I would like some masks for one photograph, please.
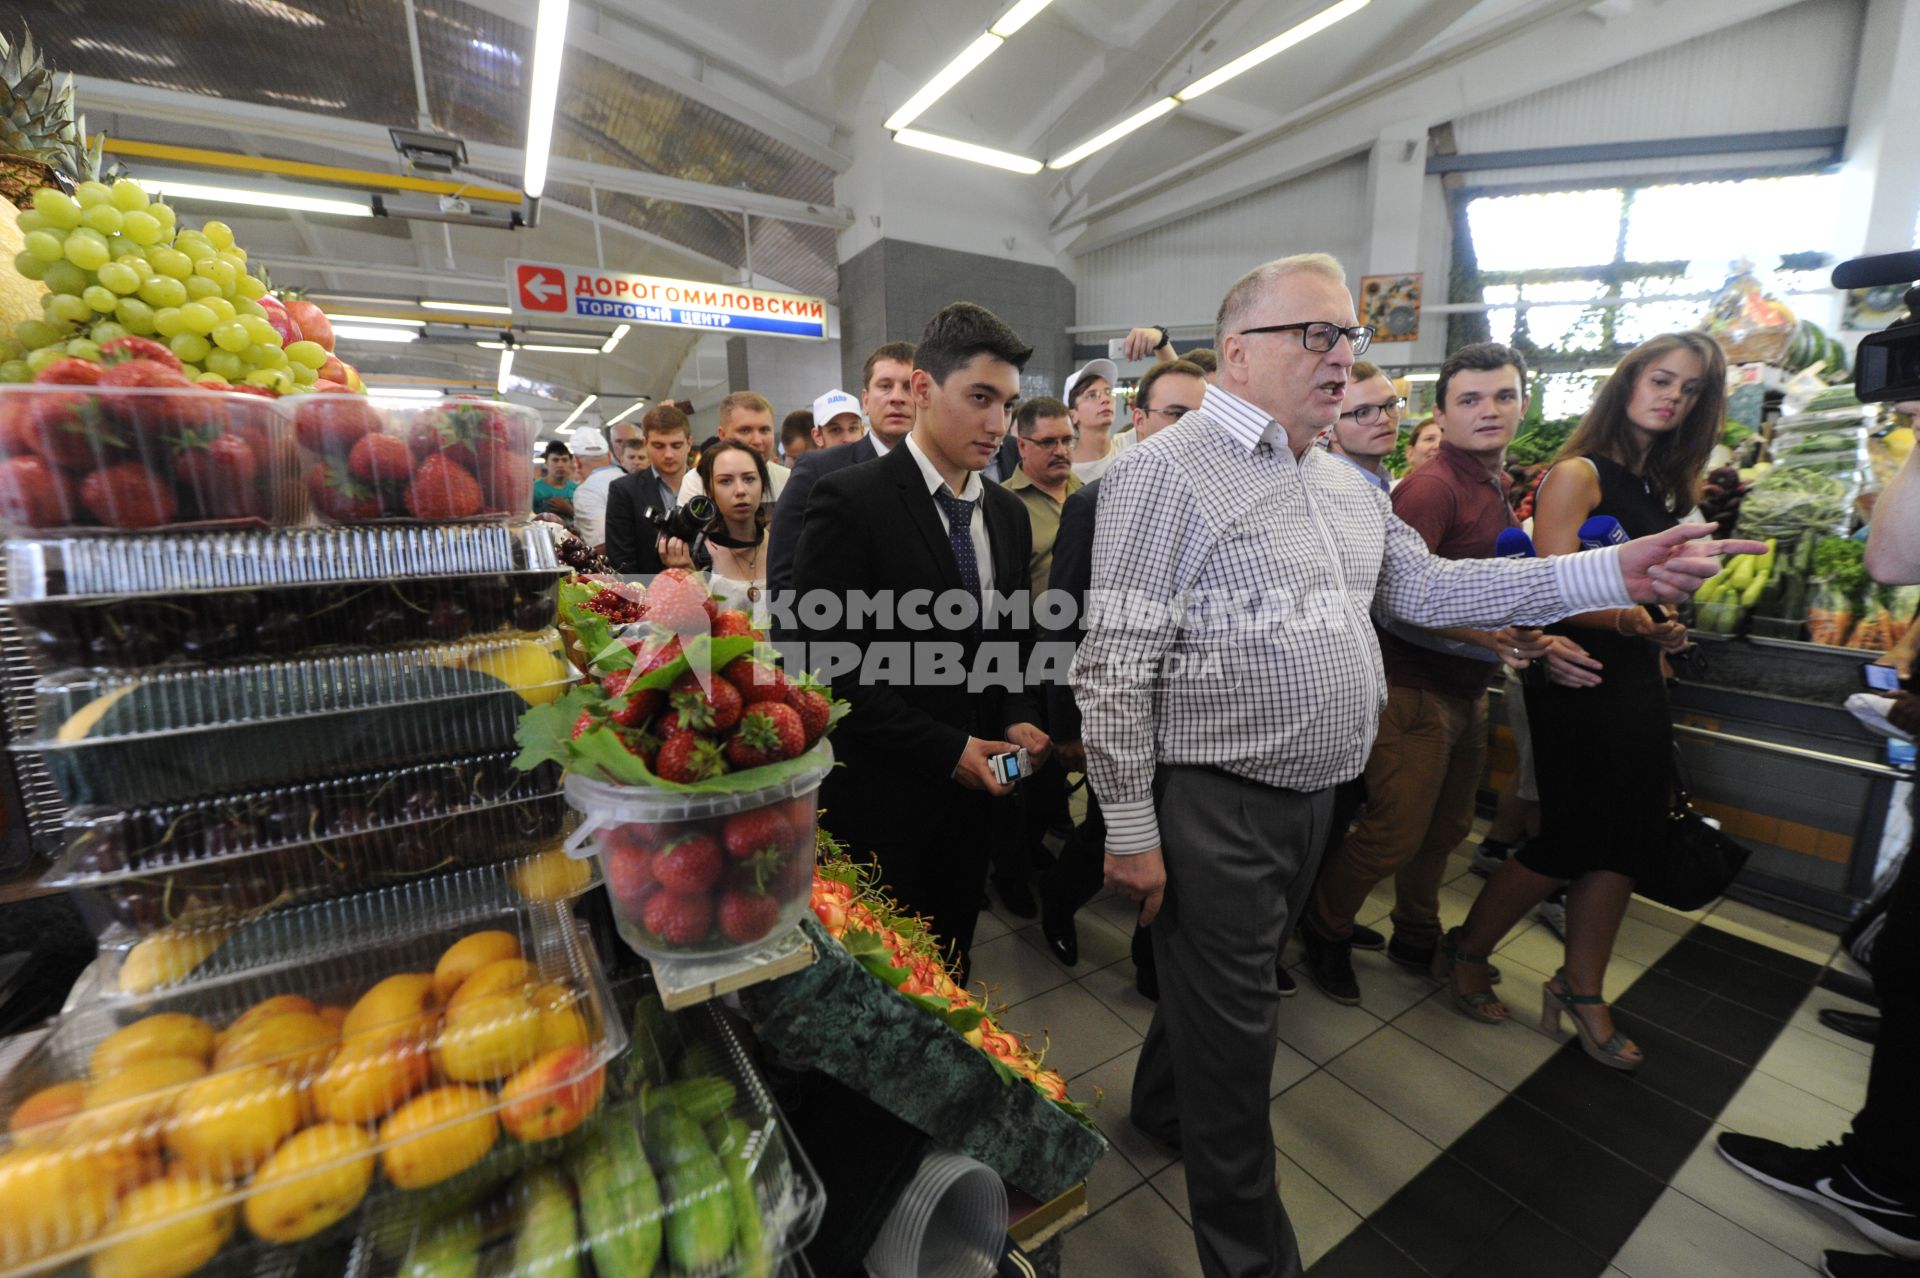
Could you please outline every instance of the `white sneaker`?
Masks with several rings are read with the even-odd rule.
[[[1563,898],[1559,899],[1550,898],[1535,908],[1534,917],[1549,928],[1558,937],[1564,942],[1566,934],[1566,909]]]

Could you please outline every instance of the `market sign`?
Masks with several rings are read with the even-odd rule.
[[[695,329],[819,339],[827,338],[826,304],[822,299],[727,285],[625,273],[596,268],[508,260],[506,267],[510,303],[516,316],[539,319],[558,316],[616,324],[633,323]]]

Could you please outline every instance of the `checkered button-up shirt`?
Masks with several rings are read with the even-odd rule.
[[[1072,665],[1072,680],[1083,714],[1090,779],[1106,813],[1109,851],[1129,855],[1159,846],[1151,783],[1158,764],[1210,766],[1267,785],[1313,792],[1361,772],[1387,695],[1381,658],[1369,617],[1377,599],[1387,612],[1422,627],[1540,625],[1578,611],[1631,604],[1615,548],[1547,559],[1445,560],[1432,556],[1419,534],[1395,517],[1387,497],[1345,462],[1314,448],[1296,460],[1283,428],[1263,411],[1214,385],[1200,408],[1120,457],[1104,478],[1095,534],[1087,634]]]

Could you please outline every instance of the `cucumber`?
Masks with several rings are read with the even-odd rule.
[[[666,1231],[668,1251],[677,1267],[684,1272],[703,1271],[729,1256],[734,1242],[735,1218],[732,1190],[727,1173],[699,1127],[683,1110],[665,1105],[647,1117],[648,1149],[661,1166],[668,1205]]]
[[[703,1125],[717,1118],[724,1117],[731,1109],[737,1096],[734,1084],[724,1078],[708,1076],[688,1078],[679,1082],[647,1088],[641,1098],[642,1112],[648,1115],[667,1105],[680,1109],[697,1124]]]
[[[774,1258],[765,1235],[761,1206],[753,1181],[753,1168],[747,1156],[749,1133],[745,1123],[738,1119],[718,1118],[706,1124],[706,1132],[726,1171],[732,1191],[735,1229],[735,1275],[739,1278],[768,1278],[773,1268]]]
[[[518,1226],[513,1247],[511,1275],[515,1278],[580,1278],[580,1241],[572,1198],[562,1172],[550,1165],[525,1171],[513,1188],[518,1205]]]
[[[446,1218],[423,1227],[409,1246],[400,1270],[400,1278],[477,1278],[482,1237],[480,1225],[473,1215],[464,1214]]]
[[[580,1210],[598,1278],[651,1278],[661,1253],[663,1226],[659,1189],[637,1131],[631,1125],[629,1116],[623,1112],[602,1120],[568,1164],[579,1190]]]
[[[634,1008],[631,1041],[632,1071],[629,1081],[637,1087],[642,1084],[665,1084],[672,1080],[683,1049],[679,1029],[656,993],[648,992],[637,1001]]]

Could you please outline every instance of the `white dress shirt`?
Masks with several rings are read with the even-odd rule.
[[[970,471],[962,491],[954,495],[973,504],[969,531],[974,545],[980,588],[983,597],[994,586],[993,559],[983,514],[984,482],[979,472]],[[944,488],[951,494],[951,489],[914,438],[910,434],[906,441],[906,447],[920,469],[930,496]],[[944,510],[936,501],[935,509],[944,530],[951,536],[951,527]]]

